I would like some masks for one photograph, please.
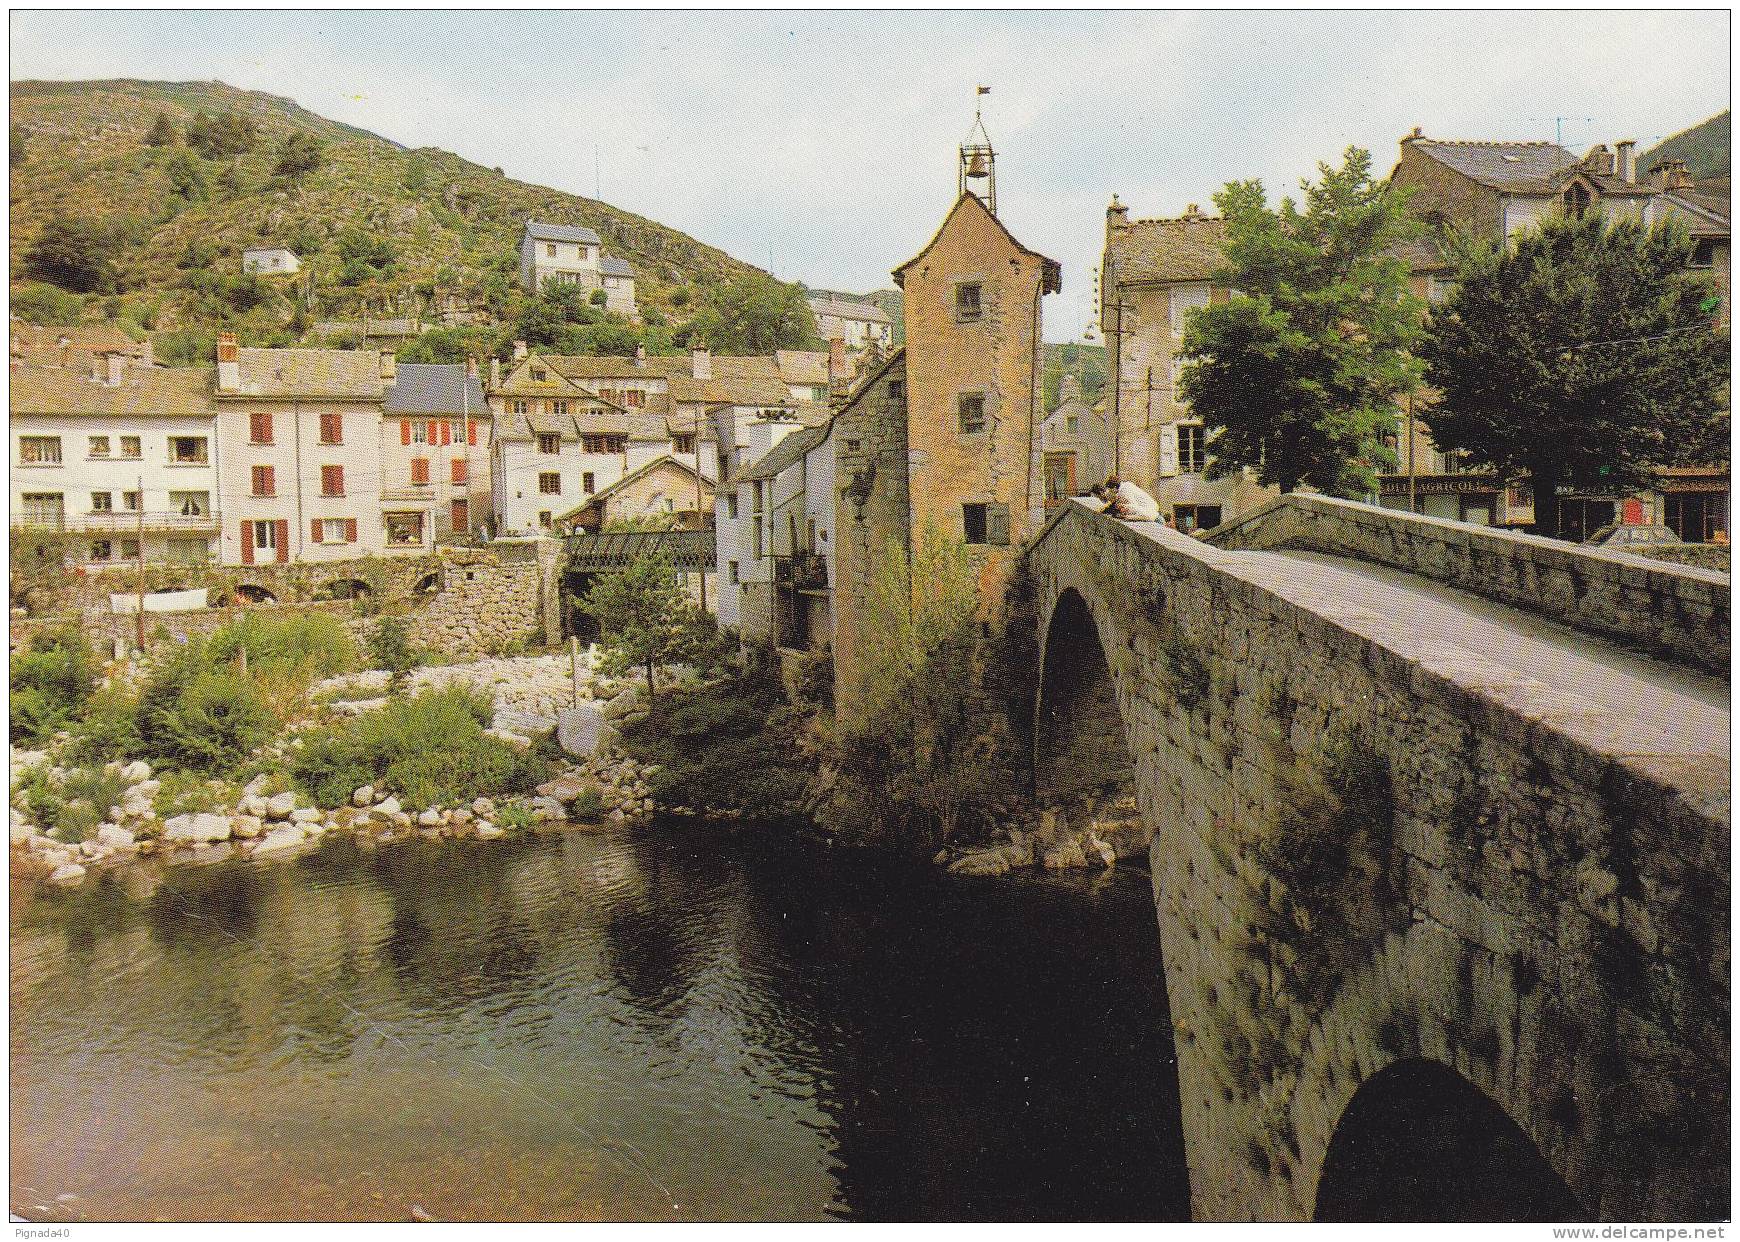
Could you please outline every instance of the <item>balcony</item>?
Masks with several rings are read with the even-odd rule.
[[[828,586],[826,559],[824,555],[807,552],[799,552],[791,555],[774,557],[774,579],[776,584],[786,586],[794,590],[825,590]]]
[[[220,523],[217,513],[187,514],[176,512],[140,512],[127,510],[70,514],[26,509],[12,514],[11,523],[12,529],[34,529],[86,534],[130,535],[139,531],[202,534],[219,531]]]

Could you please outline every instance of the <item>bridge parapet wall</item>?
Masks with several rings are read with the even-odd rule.
[[[1413,619],[1325,607],[1314,598],[1305,566],[1295,592],[1245,558],[1160,527],[1124,524],[1068,505],[1028,549],[1048,648],[1051,617],[1064,593],[1077,592],[1093,617],[1136,768],[1139,809],[1156,832],[1150,855],[1177,1056],[1194,1214],[1199,1219],[1310,1219],[1326,1153],[1350,1099],[1383,1068],[1415,1058],[1447,1066],[1504,1109],[1591,1213],[1610,1219],[1694,1219],[1727,1212],[1728,780],[1725,761],[1652,755],[1574,696],[1423,636]],[[1069,652],[1041,650],[1044,668]]]
[[[1323,496],[1289,494],[1216,529],[1208,538],[1213,545],[1229,549],[1295,548],[1357,558],[1417,574],[1706,671],[1724,674],[1730,672],[1730,575],[1709,569],[1652,561],[1632,555],[1498,529],[1421,516]]]

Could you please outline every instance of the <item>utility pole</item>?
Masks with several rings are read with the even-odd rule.
[[[137,565],[136,620],[136,645],[142,655],[145,649],[145,616],[144,607],[145,585],[145,560],[143,552],[144,520],[144,505],[145,501],[142,474],[137,478],[136,507],[136,543]]]
[[[695,473],[697,530],[705,531],[705,515],[702,508],[702,494],[700,440],[701,421],[704,416],[698,408],[693,427],[692,446],[695,463]],[[706,592],[706,565],[703,560],[700,570],[700,607],[704,613],[707,607]]]
[[[1410,390],[1406,399],[1408,448],[1408,494],[1410,515],[1416,512],[1415,430],[1413,407],[1413,395]]]

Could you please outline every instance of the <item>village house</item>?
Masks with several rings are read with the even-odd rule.
[[[210,368],[166,368],[146,365],[112,352],[82,371],[68,367],[15,364],[11,369],[9,400],[12,460],[11,514],[14,527],[67,533],[66,550],[71,561],[94,568],[147,561],[195,564],[215,559],[219,529],[217,423]]]
[[[491,515],[491,417],[474,362],[465,364],[397,364],[391,384],[385,390],[379,453],[382,503],[402,512],[418,512],[438,543],[470,539]]]
[[[1108,421],[1111,434],[1111,472],[1150,491],[1180,530],[1208,529],[1263,503],[1275,494],[1246,469],[1213,481],[1206,476],[1213,451],[1202,423],[1178,394],[1184,362],[1179,353],[1189,310],[1228,300],[1229,291],[1213,283],[1213,274],[1223,266],[1224,221],[1190,204],[1181,217],[1131,220],[1126,206],[1114,195],[1106,215],[1099,326],[1108,346]]]
[[[119,356],[131,364],[154,365],[156,361],[151,339],[136,341],[119,328],[109,324],[90,323],[67,326],[40,326],[13,319],[10,323],[10,363],[35,366],[67,368],[83,373],[92,373],[93,364],[103,356]]]
[[[737,470],[728,489],[722,491],[715,524],[719,579],[717,611],[721,625],[737,627],[747,641],[770,641],[789,650],[822,646],[832,640],[833,536],[835,513],[833,422],[807,427],[793,421],[759,420],[747,427],[742,446],[753,461]]]
[[[849,351],[858,352],[872,346],[885,352],[893,347],[893,321],[885,310],[873,303],[830,295],[808,297],[807,303],[816,320],[818,335],[825,341],[842,340]]]
[[[1045,417],[1041,433],[1044,468],[1046,508],[1055,507],[1071,496],[1083,494],[1112,474],[1112,437],[1110,424],[1103,404],[1091,404],[1083,398],[1079,376],[1069,372],[1061,378],[1058,405]]]
[[[285,275],[299,272],[301,265],[297,256],[290,249],[279,247],[253,247],[243,249],[241,263],[243,274],[268,275]]]
[[[595,533],[615,529],[704,529],[714,511],[715,481],[686,461],[664,455],[634,469],[564,513],[556,514],[552,522],[558,533]]]
[[[606,310],[632,319],[637,313],[634,271],[625,260],[603,255],[602,240],[595,231],[584,226],[563,225],[526,220],[520,250],[520,281],[527,292],[536,292],[551,283],[573,283],[589,293],[602,290]]]
[[[1401,142],[1391,184],[1413,190],[1410,209],[1428,225],[1427,237],[1406,247],[1413,293],[1433,305],[1443,300],[1452,287],[1453,269],[1443,240],[1451,233],[1474,239],[1510,239],[1558,213],[1598,211],[1610,219],[1634,219],[1648,225],[1675,218],[1694,238],[1693,266],[1711,270],[1726,312],[1730,276],[1728,186],[1695,186],[1678,161],[1639,173],[1635,141],[1598,145],[1580,158],[1554,142],[1448,141],[1426,138],[1418,127]],[[1535,499],[1526,488],[1505,487],[1454,452],[1440,452],[1414,411],[1433,395],[1425,389],[1407,398],[1393,442],[1398,468],[1380,478],[1381,505],[1482,524],[1517,525],[1533,523]],[[1563,494],[1556,499],[1556,528],[1568,538],[1582,539],[1609,522],[1662,522],[1687,542],[1702,542],[1729,528],[1729,471],[1724,465],[1662,469],[1657,487],[1634,495]]]

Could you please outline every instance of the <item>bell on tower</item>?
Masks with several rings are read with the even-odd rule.
[[[982,121],[982,102],[976,105],[974,123],[959,149],[958,194],[973,193],[994,215],[996,211],[996,187],[995,154]],[[977,96],[981,99],[990,92],[989,86],[977,86]]]

